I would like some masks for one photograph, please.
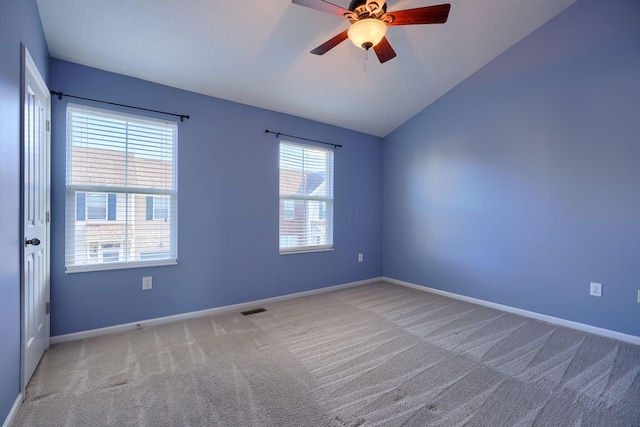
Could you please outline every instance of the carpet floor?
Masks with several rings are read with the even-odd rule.
[[[46,352],[31,381],[14,426],[322,426],[345,427],[372,426],[640,426],[640,346],[574,330],[386,282],[381,282],[264,305],[267,311],[247,316],[234,312],[187,320],[135,331],[54,345]]]

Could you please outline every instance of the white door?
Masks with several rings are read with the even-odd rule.
[[[22,215],[23,221],[23,273],[21,282],[22,310],[22,390],[24,391],[50,341],[49,310],[49,216],[50,181],[49,171],[50,159],[49,121],[50,117],[50,94],[26,48],[23,46],[23,113],[22,117],[23,181],[22,185],[23,203]]]

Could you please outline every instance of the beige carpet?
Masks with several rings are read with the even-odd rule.
[[[57,345],[47,351],[27,389],[27,396],[14,426],[351,426],[640,426],[640,347],[384,282],[266,305],[266,312],[246,316],[230,313],[189,320],[142,330]]]

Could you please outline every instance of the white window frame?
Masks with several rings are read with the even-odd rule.
[[[143,122],[147,124],[169,127],[173,130],[172,157],[172,188],[123,187],[104,185],[69,184],[69,164],[71,160],[70,139],[70,132],[67,127],[67,155],[66,216],[65,249],[67,253],[65,257],[65,272],[70,273],[169,265],[177,265],[177,199],[178,195],[177,178],[177,170],[178,122],[169,121],[70,103],[67,106],[67,115],[72,110],[87,110],[99,115],[136,122]],[[130,219],[135,215],[133,198],[137,195],[149,195],[165,197],[169,198],[170,215],[171,219],[169,234],[170,246],[169,253],[176,256],[160,259],[144,259],[136,260],[126,259],[134,252],[136,243],[128,237],[121,241],[97,241],[87,238],[84,249],[75,246],[68,240],[76,240],[76,224],[84,221],[76,221],[76,196],[78,192],[91,193],[104,193],[106,198],[106,215],[104,220],[100,219],[89,220],[85,198],[85,222],[92,221],[102,223],[108,223],[109,205],[108,194],[116,194],[117,198],[123,198],[127,211],[122,213],[116,213],[116,218],[125,221],[127,232]],[[120,243],[119,257],[125,261],[109,262],[102,262],[103,252],[102,244]],[[80,252],[86,253],[84,260],[78,263],[70,264],[67,254],[71,249],[75,252],[74,261]],[[90,262],[90,247],[92,243],[99,243],[98,262]]]
[[[326,196],[293,194],[283,194],[282,182],[280,183],[279,193],[280,203],[284,205],[290,202],[302,202],[304,205],[305,231],[305,235],[308,241],[306,246],[288,246],[289,240],[290,233],[282,231],[282,225],[287,221],[292,221],[284,215],[280,219],[280,229],[279,234],[280,238],[279,251],[281,255],[308,252],[333,251],[333,236],[334,218],[333,214],[334,172],[334,150],[314,145],[296,143],[285,140],[280,140],[280,152],[282,157],[282,152],[283,146],[287,145],[297,147],[304,150],[311,150],[324,153],[329,154],[325,172],[325,179],[327,187],[325,192]],[[316,244],[311,231],[312,225],[310,220],[317,219],[326,221],[326,226],[325,237],[326,243]],[[325,209],[324,214],[324,218],[319,218],[318,203],[324,203]],[[283,169],[283,161],[281,158],[279,170]],[[294,207],[294,217],[296,216]],[[284,240],[287,244],[283,245]],[[311,214],[315,211],[315,215]]]

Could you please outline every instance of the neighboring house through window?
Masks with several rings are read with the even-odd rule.
[[[333,169],[334,155],[333,150],[309,145],[304,145],[281,141],[280,146],[280,177],[279,190],[280,198],[279,245],[281,253],[326,250],[333,248]]]
[[[167,264],[176,264],[177,257],[177,123],[73,104],[67,104],[67,155],[65,263],[68,272]]]

